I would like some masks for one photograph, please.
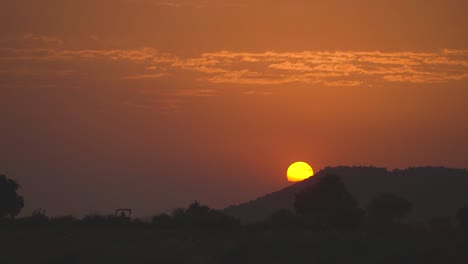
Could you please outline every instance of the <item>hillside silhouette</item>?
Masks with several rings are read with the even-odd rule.
[[[48,217],[45,209],[39,208],[27,217],[15,217],[16,207],[0,218],[0,242],[4,250],[0,255],[1,263],[76,263],[102,264],[151,263],[375,263],[389,264],[398,263],[468,263],[468,208],[466,203],[467,171],[442,168],[414,168],[389,172],[385,169],[369,167],[340,167],[325,169],[312,178],[248,203],[222,211],[213,209],[196,201],[185,208],[178,208],[169,213],[155,214],[149,222],[131,216],[132,209],[117,209],[114,215],[89,214],[80,219],[73,216]],[[15,198],[5,205],[23,203],[22,197],[17,195],[18,184],[13,184],[11,188],[2,189],[3,193]],[[243,216],[243,224],[228,210],[238,210],[237,213],[251,213]],[[406,224],[409,215],[413,215],[413,221],[419,218],[421,222]],[[448,217],[457,219],[456,225],[447,221]]]
[[[317,183],[319,179],[328,174],[338,175],[352,195],[356,198],[363,209],[375,198],[384,193],[391,193],[410,201],[414,208],[406,221],[420,222],[443,218],[452,220],[456,218],[457,211],[468,204],[468,171],[464,169],[459,169],[440,167],[417,167],[390,171],[384,168],[372,167],[341,167],[328,167],[319,172],[315,176],[280,190],[242,204],[227,207],[223,211],[228,214],[239,219],[244,223],[251,223],[265,220],[274,213],[281,210],[294,210],[294,200],[297,193],[306,188]]]

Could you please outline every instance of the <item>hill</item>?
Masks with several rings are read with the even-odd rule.
[[[464,169],[458,169],[439,167],[418,167],[389,171],[385,168],[369,167],[327,167],[313,177],[280,190],[242,204],[230,206],[224,209],[224,212],[240,219],[244,224],[263,220],[267,218],[274,212],[281,209],[293,210],[293,204],[296,193],[302,189],[315,183],[326,174],[334,174],[339,176],[352,194],[357,198],[361,207],[366,208],[371,199],[381,193],[389,192],[405,198],[412,202],[413,210],[409,218],[410,221],[426,221],[436,217],[453,218],[459,208],[468,205],[468,171]]]

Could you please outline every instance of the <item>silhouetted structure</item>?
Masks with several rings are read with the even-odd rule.
[[[16,217],[24,206],[24,200],[22,196],[18,195],[17,191],[20,187],[16,181],[9,179],[4,175],[0,175],[0,218],[8,216],[12,218]]]
[[[380,224],[395,224],[400,223],[402,219],[408,215],[411,211],[413,205],[406,199],[389,193],[385,193],[380,195],[371,201],[368,206],[368,212],[369,218],[373,223]]]
[[[306,217],[310,223],[312,227],[323,229],[346,229],[355,228],[360,225],[363,215],[363,211],[359,208],[356,200],[347,190],[345,186],[338,176],[332,175],[326,175],[321,177],[317,184],[312,185],[296,194],[296,198],[294,204],[295,209],[298,214]]]

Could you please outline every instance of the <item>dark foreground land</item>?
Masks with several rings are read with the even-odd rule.
[[[125,263],[272,263],[385,263],[393,264],[400,263],[468,263],[468,232],[464,230],[446,230],[442,232],[405,230],[337,232],[318,232],[294,230],[250,230],[246,228],[234,231],[200,231],[165,230],[150,228],[73,228],[69,229],[55,228],[0,229],[0,263],[6,264],[21,263],[70,263],[97,264],[112,263],[116,264]]]
[[[236,208],[243,213],[256,212],[264,208],[277,210],[261,221],[243,222],[232,215],[200,204],[196,201],[186,208],[179,208],[168,214],[156,214],[148,221],[130,217],[131,209],[118,209],[114,215],[89,214],[79,219],[72,216],[48,217],[43,209],[35,210],[31,216],[15,218],[19,210],[10,209],[22,208],[23,199],[16,194],[17,184],[11,181],[3,181],[15,187],[6,192],[17,207],[9,206],[0,217],[0,264],[32,263],[45,264],[88,264],[191,263],[209,264],[213,263],[252,264],[296,263],[421,264],[468,264],[468,207],[464,198],[448,197],[445,204],[425,198],[409,201],[404,194],[381,193],[362,206],[349,191],[339,176],[330,173],[316,176],[294,193],[289,188]],[[411,213],[414,207],[416,212],[421,208],[426,209],[429,218],[422,221],[405,221]],[[460,188],[451,183],[445,190],[455,193],[468,186],[459,180]],[[421,189],[413,188],[411,193],[420,193]],[[442,206],[448,210],[439,210]]]

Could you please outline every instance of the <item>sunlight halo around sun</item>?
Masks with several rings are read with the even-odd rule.
[[[314,173],[312,167],[308,164],[304,162],[296,162],[289,166],[289,167],[287,171],[287,175],[288,181],[293,182],[298,182],[306,179],[314,175]]]

